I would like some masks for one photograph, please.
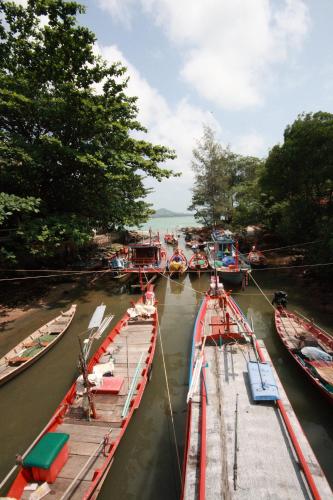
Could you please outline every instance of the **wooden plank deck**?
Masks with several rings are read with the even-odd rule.
[[[205,376],[207,395],[206,418],[206,500],[229,499],[252,500],[265,499],[307,499],[312,498],[278,409],[275,403],[266,401],[255,403],[252,399],[246,362],[256,360],[253,348],[250,344],[225,344],[221,349],[215,344],[207,341],[205,349]],[[201,435],[200,430],[201,417],[200,404],[201,395],[199,388],[192,401],[190,442],[186,465],[184,500],[198,500],[200,470],[199,469]],[[280,395],[294,428],[299,442],[322,498],[333,498],[331,489],[303,432],[274,369],[273,369]],[[215,305],[211,304],[205,317],[205,330],[211,327],[211,315],[216,316]],[[261,341],[267,361],[271,361],[262,341]]]
[[[82,415],[82,398],[80,397],[74,400],[62,424],[57,427],[56,432],[68,433],[70,437],[68,442],[69,454],[68,460],[54,483],[50,485],[51,491],[45,498],[60,499],[75,477],[82,471],[68,498],[81,499],[88,488],[96,470],[105,462],[105,457],[102,451],[102,447],[97,451],[98,445],[102,443],[105,436],[109,435],[110,443],[115,442],[123,432],[122,425],[123,420],[122,413],[127,396],[142,353],[144,353],[141,370],[137,382],[138,386],[143,379],[141,374],[145,366],[154,332],[154,325],[152,320],[144,321],[140,320],[138,324],[131,322],[118,334],[115,340],[109,347],[106,352],[112,353],[114,364],[113,375],[123,377],[124,381],[118,394],[107,394],[95,393],[93,397],[97,415],[97,419],[88,421]],[[87,469],[82,470],[90,456],[94,456]],[[137,386],[133,393],[133,398],[138,393]]]

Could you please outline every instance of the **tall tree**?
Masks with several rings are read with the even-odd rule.
[[[265,211],[267,215],[267,225],[283,238],[292,243],[311,241],[317,241],[309,255],[309,259],[314,263],[333,262],[333,114],[321,112],[300,115],[291,126],[286,127],[283,144],[275,146],[270,153],[260,182],[262,191],[265,196]],[[333,272],[332,267],[319,267],[312,268],[312,273],[319,273],[321,279],[331,283]]]
[[[257,158],[238,155],[234,153],[228,148],[224,148],[215,140],[214,131],[205,125],[203,137],[193,152],[192,168],[195,174],[195,182],[193,190],[192,203],[189,209],[194,210],[196,218],[208,225],[215,225],[222,222],[244,224],[257,222],[256,218],[260,216],[261,206],[259,201],[258,182],[259,174],[262,168],[263,162]]]
[[[300,115],[294,123],[285,130],[283,144],[275,146],[271,151],[267,159],[261,182],[261,187],[266,197],[266,209],[269,225],[282,236],[286,237],[293,241],[303,241],[307,239],[316,238],[322,231],[326,231],[327,223],[332,214],[333,206],[333,114],[319,112]]]
[[[234,224],[244,226],[254,224],[264,223],[265,218],[265,212],[260,185],[260,181],[263,169],[264,169],[264,161],[255,157],[239,157],[238,164],[238,169],[240,173],[238,182],[234,191],[235,203]]]
[[[58,0],[29,0],[26,8],[8,1],[0,0],[0,189],[7,195],[38,202],[39,216],[16,218],[15,223],[20,225],[17,234],[21,239],[19,247],[30,253],[52,255],[55,242],[70,240],[81,243],[90,237],[92,227],[117,227],[144,221],[151,211],[144,199],[148,192],[143,183],[144,176],[151,176],[160,181],[174,174],[171,170],[159,167],[160,163],[175,157],[172,150],[137,138],[147,130],[137,121],[137,99],[126,95],[126,69],[118,63],[109,65],[94,53],[95,36],[90,30],[77,24],[76,15],[84,13],[84,8],[74,1]],[[12,225],[13,221],[9,216],[4,224]]]
[[[195,211],[195,218],[207,225],[214,225],[218,224],[223,220],[229,221],[232,217],[233,205],[233,194],[232,187],[235,180],[235,164],[236,156],[228,149],[224,149],[215,139],[214,131],[209,126],[204,126],[204,132],[201,140],[193,151],[193,156],[192,167],[195,177],[192,200],[189,210]]]

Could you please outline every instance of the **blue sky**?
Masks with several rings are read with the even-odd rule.
[[[270,148],[282,141],[284,128],[294,121],[299,113],[322,110],[333,113],[333,61],[332,38],[333,0],[80,0],[86,7],[86,14],[80,18],[80,23],[86,25],[95,32],[97,39],[96,50],[111,62],[119,59],[127,67],[130,78],[128,94],[139,96],[139,120],[150,130],[146,139],[175,148],[178,158],[167,166],[183,173],[182,177],[158,183],[149,180],[148,185],[154,187],[154,193],[148,197],[157,209],[162,207],[184,211],[190,203],[193,178],[191,167],[192,150],[201,135],[204,122],[213,127],[220,143],[238,153],[266,157]],[[23,4],[27,0],[15,0]]]

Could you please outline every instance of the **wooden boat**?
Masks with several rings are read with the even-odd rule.
[[[217,271],[218,274],[224,282],[233,285],[241,285],[247,273],[251,272],[251,266],[239,252],[237,243],[235,244],[228,232],[227,234],[214,231],[212,234],[213,242],[207,244],[206,252],[208,256],[209,263],[212,269]]]
[[[174,245],[172,246],[178,245],[178,240],[174,235],[173,233],[166,233],[164,237],[164,242],[167,244]]]
[[[247,257],[251,267],[256,268],[262,268],[267,266],[267,259],[263,253],[259,250],[257,250],[255,246],[253,246]]]
[[[77,305],[72,305],[68,311],[64,312],[38,329],[27,337],[0,359],[0,386],[11,379],[34,363],[57,343],[67,330],[74,316]]]
[[[198,250],[203,250],[206,248],[207,244],[207,242],[206,241],[198,240],[192,240],[189,245],[191,249],[195,252]]]
[[[227,498],[324,498],[329,495],[330,489],[294,414],[273,366],[268,362],[269,358],[262,341],[257,341],[252,329],[235,301],[221,286],[216,276],[211,278],[210,290],[203,298],[194,326],[187,401],[188,407],[182,481],[182,500],[207,500]],[[294,449],[291,454],[291,442]]]
[[[275,312],[275,323],[277,332],[282,342],[292,357],[310,381],[331,404],[333,403],[333,338],[312,322],[297,314],[287,310],[279,305]]]
[[[207,270],[209,267],[209,263],[207,257],[204,253],[199,252],[192,255],[192,256],[189,261],[188,266],[189,270],[193,272],[197,272],[197,273],[200,278],[200,273]]]
[[[143,298],[131,307],[108,335],[87,366],[84,366],[83,356],[80,357],[81,375],[69,390],[40,436],[37,443],[29,453],[23,455],[23,461],[18,474],[8,493],[11,498],[28,498],[24,490],[29,484],[44,481],[48,482],[49,494],[44,498],[81,499],[96,498],[107,473],[111,466],[115,453],[135,410],[139,407],[143,393],[150,376],[156,343],[158,322],[155,296],[151,286]],[[47,471],[39,470],[42,465],[34,462],[38,451],[40,456],[44,440],[59,439],[67,441]],[[43,454],[50,454],[53,450],[49,448]],[[57,460],[61,462],[55,466]]]
[[[162,246],[160,241],[159,234],[155,236],[150,235],[150,238],[136,243],[130,243],[128,246],[128,253],[126,267],[123,272],[132,273],[137,273],[142,270],[146,275],[163,273],[166,271],[167,263],[167,255],[166,250]]]
[[[182,250],[176,249],[174,253],[171,257],[168,262],[168,269],[171,277],[174,275],[179,275],[183,274],[187,271],[188,267],[188,264],[187,259]]]

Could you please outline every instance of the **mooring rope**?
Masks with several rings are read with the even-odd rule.
[[[164,273],[159,272],[158,274],[166,279],[166,280],[171,281],[183,287],[191,290],[196,293],[201,295],[205,295],[206,292],[203,292],[195,289],[191,286],[186,285],[183,283],[176,280],[172,278],[168,275],[162,274]],[[209,272],[211,273],[211,269]]]
[[[250,277],[253,281],[254,283],[260,291],[261,293],[273,309],[275,311],[276,308],[274,306],[264,292],[256,281],[253,277],[251,273],[249,273]]]
[[[173,432],[174,441],[176,452],[177,462],[181,487],[182,490],[182,476],[180,459],[178,445],[173,414],[171,398],[170,392],[167,372],[164,352],[163,343],[159,319],[157,319],[159,337],[161,349],[162,359],[165,378],[167,394],[170,414]]]
[[[105,268],[100,270],[86,270],[76,271],[52,270],[55,274],[44,275],[34,276],[16,277],[10,278],[0,278],[0,282],[7,281],[15,281],[34,279],[39,279],[55,277],[76,276],[91,274],[99,274],[104,273],[104,274],[112,272],[112,269]],[[255,272],[299,268],[322,267],[329,266],[333,265],[333,262],[327,262],[325,263],[303,264],[299,265],[267,267],[254,269]],[[0,272],[50,272],[50,270],[16,270],[10,269],[6,270],[0,269]],[[163,276],[171,281],[177,283],[182,286],[186,286],[181,283],[171,278],[167,278],[163,273],[157,271],[155,273]],[[213,272],[210,268],[206,270],[202,270],[200,274],[209,274]],[[186,273],[197,273],[197,270],[187,270]],[[201,294],[203,292],[196,290],[192,288],[196,292]],[[123,271],[125,276],[127,273],[126,268]]]

